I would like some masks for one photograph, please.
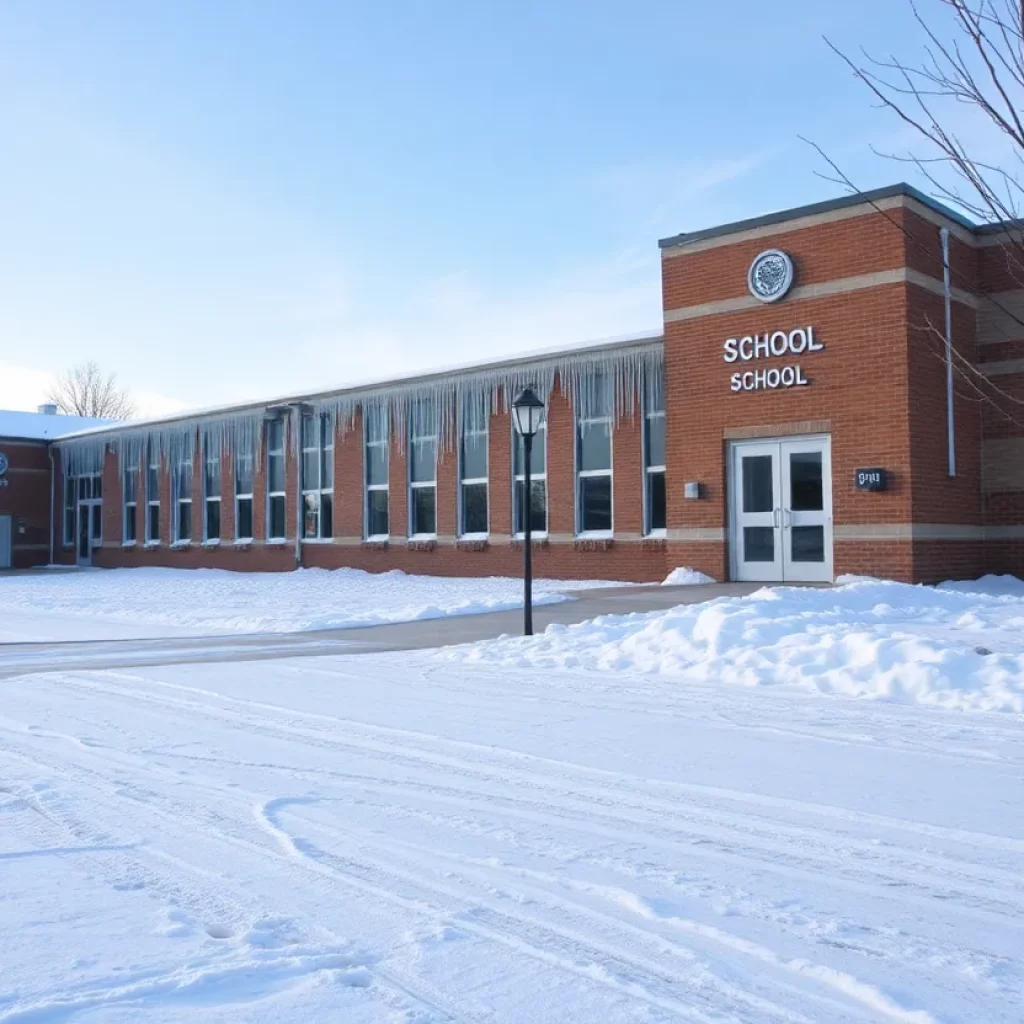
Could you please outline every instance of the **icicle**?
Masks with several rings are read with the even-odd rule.
[[[366,422],[373,418],[376,428],[390,428],[401,450],[405,448],[410,426],[418,431],[430,422],[442,447],[449,451],[457,443],[459,415],[507,412],[518,393],[529,385],[546,403],[557,388],[572,403],[577,415],[584,417],[609,410],[615,419],[635,414],[638,399],[664,404],[664,364],[662,339],[647,339],[584,350],[570,351],[523,361],[437,375],[423,379],[318,395],[304,399],[316,414],[329,416],[333,429],[343,433],[352,429],[360,412]],[[250,450],[258,463],[262,457],[267,407],[250,407],[244,411],[212,414],[169,423],[123,428],[56,442],[74,473],[100,471],[107,444],[114,444],[122,466],[138,464],[151,444],[172,464],[184,451],[193,452],[197,437],[204,446],[220,446],[222,451]]]

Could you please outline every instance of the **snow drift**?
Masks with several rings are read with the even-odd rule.
[[[674,676],[697,682],[757,686],[780,686],[857,697],[964,709],[1024,711],[1024,583],[1012,577],[987,577],[979,581],[928,587],[859,578],[828,588],[767,587],[747,597],[723,598],[661,612],[603,617],[573,626],[552,626],[534,639],[504,638],[493,643],[446,651],[441,657],[519,667],[606,670]]]

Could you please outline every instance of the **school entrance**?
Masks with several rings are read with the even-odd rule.
[[[830,437],[823,436],[735,442],[730,450],[730,554],[732,579],[740,581],[831,581],[833,577]]]

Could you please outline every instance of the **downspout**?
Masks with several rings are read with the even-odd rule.
[[[940,231],[942,249],[945,320],[946,388],[947,422],[948,475],[951,479],[956,476],[955,432],[954,407],[953,364],[951,298],[949,244],[950,231],[944,226]]]
[[[49,527],[49,564],[53,566],[55,553],[54,534],[55,494],[55,466],[53,454],[53,448],[52,443],[48,447],[48,451],[50,466],[50,504]]]
[[[295,509],[296,513],[295,528],[295,540],[294,555],[296,568],[302,568],[302,514],[303,510],[302,493],[302,443],[301,439],[302,417],[309,407],[306,403],[298,402],[291,403],[293,432],[292,437],[292,447],[295,464]]]

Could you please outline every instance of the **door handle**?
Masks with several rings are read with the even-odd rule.
[[[792,510],[788,508],[783,509],[784,522],[783,524],[785,529],[790,529],[792,525]]]
[[[777,529],[780,525],[780,509],[777,507],[773,509],[773,527]]]

